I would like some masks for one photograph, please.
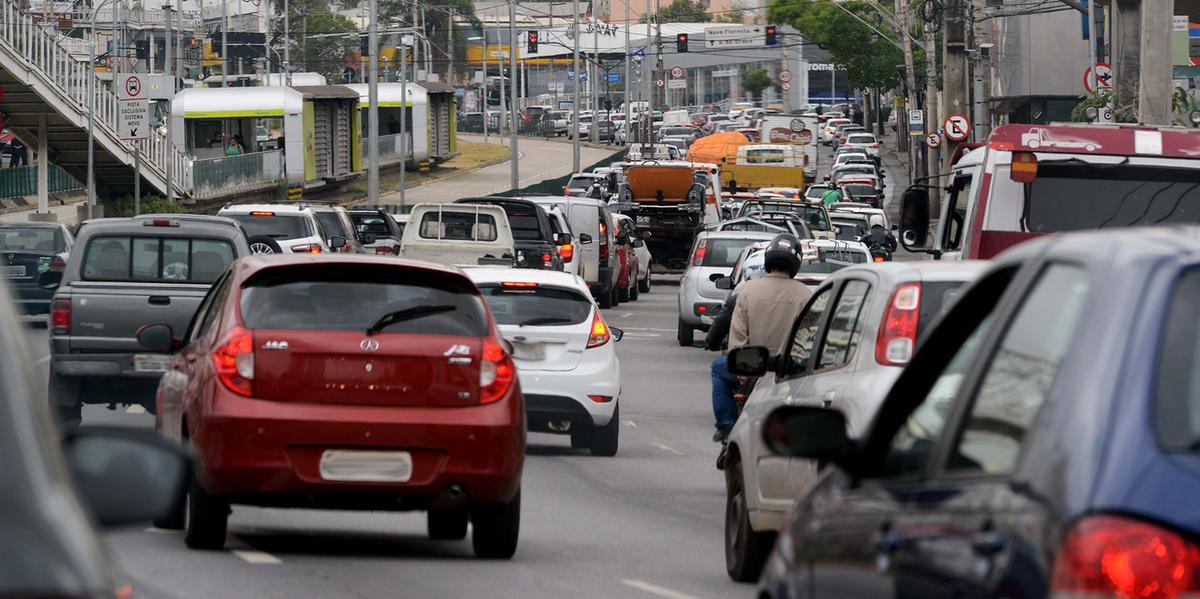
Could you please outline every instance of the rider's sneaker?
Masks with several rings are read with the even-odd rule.
[[[714,434],[712,438],[712,442],[723,443],[727,442],[729,431],[725,429],[717,429]]]

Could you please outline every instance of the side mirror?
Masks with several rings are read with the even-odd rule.
[[[578,241],[580,245],[585,245],[593,243],[593,238],[588,234],[584,233],[579,235]]]
[[[836,462],[844,458],[851,451],[853,444],[847,433],[845,417],[840,411],[810,406],[781,406],[769,414],[762,428],[763,439],[767,447],[774,453],[781,456],[805,458],[829,462]]]
[[[64,440],[64,453],[75,484],[83,499],[102,526],[112,526],[145,522],[167,516],[182,501],[189,475],[188,455],[176,445],[159,437],[153,432],[124,427],[89,427],[69,432]]]
[[[38,276],[38,286],[43,289],[55,289],[60,286],[63,276],[63,271],[47,271]]]
[[[331,250],[335,252],[340,251],[348,242],[346,238],[342,236],[334,236],[328,239],[328,244]]]
[[[610,334],[615,342],[620,342],[624,336],[624,332],[622,329],[609,325],[609,330]]]
[[[901,239],[904,249],[915,252],[928,252],[932,248],[926,247],[930,222],[930,197],[927,189],[914,186],[903,192],[902,201],[900,229],[902,232]]]
[[[632,238],[631,243],[632,247],[637,248],[641,248],[645,246],[645,242],[639,238]]]
[[[714,282],[717,289],[725,290],[729,290],[733,289],[733,282],[732,277],[721,277],[715,280]]]
[[[174,348],[175,342],[173,335],[173,330],[171,326],[166,324],[149,324],[143,326],[137,330],[135,337],[139,344],[146,349],[157,352],[167,352]]]
[[[727,356],[727,366],[730,372],[740,376],[757,377],[763,376],[768,372],[770,364],[770,353],[767,348],[759,346],[751,346],[734,349]]]

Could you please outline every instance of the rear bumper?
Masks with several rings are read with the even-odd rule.
[[[11,285],[13,299],[19,314],[48,314],[50,310],[50,304],[54,293],[54,289],[45,289],[32,285],[27,286],[19,285]]]
[[[609,423],[619,401],[620,387],[619,364],[615,359],[609,362],[592,365],[583,363],[573,371],[544,371],[519,369],[519,379],[525,395],[526,411],[530,430],[547,432],[546,422],[568,420],[577,426],[582,423],[601,427]],[[606,402],[596,402],[589,399],[591,395],[613,398]]]
[[[57,354],[52,357],[51,372],[62,376],[81,377],[122,378],[139,379],[150,381],[157,381],[165,373],[161,372],[139,372],[134,369],[134,354]]]
[[[454,484],[464,489],[468,501],[510,501],[518,491],[523,467],[526,434],[523,403],[518,385],[506,398],[488,405],[441,408],[350,406],[270,401],[234,396],[216,384],[208,413],[189,415],[191,443],[196,456],[198,477],[205,490],[235,503],[270,506],[401,510],[422,509],[452,501],[446,491]],[[320,472],[320,460],[326,449],[409,452],[412,460],[412,477],[406,482],[353,482],[324,480]]]

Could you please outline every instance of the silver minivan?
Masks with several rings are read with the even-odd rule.
[[[567,217],[573,236],[573,242],[580,261],[578,274],[584,279],[601,308],[611,308],[619,303],[617,296],[618,279],[621,267],[616,251],[616,244],[614,220],[606,202],[598,199],[560,196],[532,196],[525,198],[548,209],[556,208]]]

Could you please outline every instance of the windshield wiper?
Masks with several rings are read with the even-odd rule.
[[[573,319],[549,317],[539,317],[518,323],[518,326],[531,326],[555,324],[569,324],[573,322]]]
[[[428,316],[457,310],[457,306],[451,305],[434,305],[432,306],[420,306],[387,313],[382,316],[366,330],[366,335],[371,336],[385,328],[391,325]]]

